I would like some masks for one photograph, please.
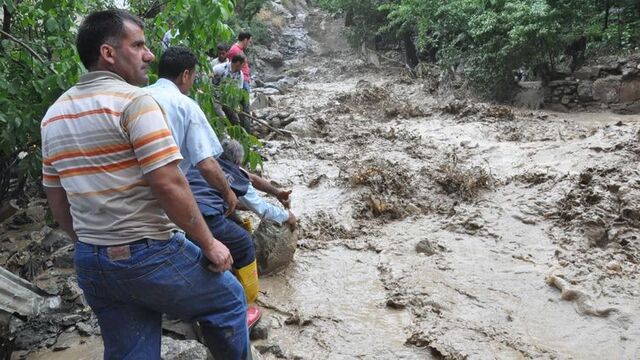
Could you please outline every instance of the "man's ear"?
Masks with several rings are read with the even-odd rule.
[[[180,75],[180,80],[182,84],[187,83],[190,77],[191,73],[189,69],[185,69]]]
[[[115,62],[116,52],[114,47],[108,44],[102,44],[100,47],[100,56],[102,60],[108,64],[113,65]]]

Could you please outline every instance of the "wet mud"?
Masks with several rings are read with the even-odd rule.
[[[294,113],[299,120],[289,128],[298,133],[295,140],[280,135],[266,143],[265,175],[293,191],[293,210],[300,218],[300,243],[291,267],[262,281],[261,301],[273,326],[268,339],[256,341],[266,358],[407,359],[635,359],[640,357],[640,231],[638,149],[640,117],[599,113],[569,114],[524,110],[504,106],[434,96],[422,79],[410,79],[404,70],[361,62],[354,67],[351,53],[332,48],[289,62],[303,78],[285,95],[273,95],[273,108]],[[316,27],[309,32],[322,45],[323,32]]]

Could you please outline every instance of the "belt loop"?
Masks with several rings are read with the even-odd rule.
[[[150,248],[152,246],[152,242],[153,240],[149,238],[146,239],[147,248]]]
[[[97,255],[99,251],[99,249],[98,245],[93,245],[93,251],[94,255]]]

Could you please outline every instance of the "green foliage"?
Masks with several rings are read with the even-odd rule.
[[[238,18],[242,20],[250,20],[254,18],[260,11],[264,6],[268,4],[268,0],[237,0],[236,5],[236,13]]]
[[[75,50],[75,38],[78,24],[84,15],[92,11],[114,6],[110,0],[0,0],[4,12],[9,15],[2,18],[2,31],[0,35],[0,199],[6,194],[8,178],[17,174],[22,178],[39,179],[41,170],[40,135],[39,124],[47,109],[62,93],[78,81],[79,76],[86,71],[83,67]],[[161,39],[172,23],[180,32],[174,43],[186,46],[195,51],[200,61],[202,71],[209,71],[209,65],[205,52],[222,40],[229,41],[233,34],[229,23],[233,16],[235,4],[233,0],[176,0],[165,2],[150,0],[131,0],[128,5],[133,12],[145,17],[146,25],[145,33],[150,47],[158,57],[161,53]],[[227,124],[216,129],[218,134],[228,133],[241,140],[250,151],[248,156],[253,167],[259,164],[259,155],[251,152],[260,145],[257,139],[248,135],[238,135],[238,130]],[[215,110],[204,107],[206,115],[215,119]],[[199,98],[213,98],[212,89],[203,89],[208,94]],[[155,74],[150,74],[151,82],[158,78]]]
[[[383,0],[317,0],[318,5],[334,14],[345,16],[345,24],[347,27],[346,36],[350,43],[356,46],[366,43],[370,45],[375,45],[377,38],[385,33],[377,30],[384,25],[386,21],[384,12],[378,9],[388,1]]]
[[[266,25],[262,22],[260,20],[254,19],[245,20],[240,18],[234,18],[230,23],[230,24],[236,32],[246,31],[252,34],[252,42],[257,44],[266,45],[271,44],[274,40],[274,36]],[[251,51],[251,48],[248,49]]]
[[[0,3],[10,15],[3,19],[3,31],[0,35],[0,159],[2,177],[9,176],[17,170],[20,177],[38,178],[40,174],[40,122],[48,107],[67,89],[78,80],[80,74],[84,71],[74,49],[75,35],[73,30],[77,27],[78,15],[109,4],[105,1],[45,0],[18,1],[14,0],[1,0]],[[19,163],[19,169],[15,169],[16,159],[19,153],[27,154]],[[0,189],[0,198],[4,193],[5,189]]]
[[[330,11],[345,15],[347,23],[351,21],[355,31],[363,36],[370,42],[382,36],[390,37],[388,43],[393,46],[406,35],[414,37],[419,51],[426,53],[437,52],[437,59],[442,65],[451,66],[463,64],[468,81],[480,92],[494,98],[506,98],[512,93],[514,71],[520,68],[543,68],[551,71],[560,64],[578,66],[585,52],[579,45],[579,41],[586,35],[586,53],[592,56],[640,50],[640,2],[635,0],[379,0],[318,0],[319,4]]]

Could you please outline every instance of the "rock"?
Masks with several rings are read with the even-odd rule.
[[[541,81],[533,81],[531,82],[520,82],[519,85],[521,89],[515,96],[515,103],[520,107],[525,107],[529,109],[540,109],[544,101],[544,93]]]
[[[622,74],[622,78],[623,80],[627,80],[635,78],[637,78],[640,73],[639,69],[635,66],[628,66],[623,69]]]
[[[251,345],[252,356],[253,360],[264,360],[264,358],[260,352],[254,347],[256,346]]]
[[[272,87],[265,87],[261,88],[256,88],[252,90],[254,92],[258,94],[262,94],[266,96],[279,95],[281,95],[281,91],[276,88]],[[253,108],[253,103],[252,106]]]
[[[416,252],[424,254],[428,256],[434,255],[437,251],[434,245],[428,240],[427,239],[423,239],[417,244],[416,245]]]
[[[308,117],[304,117],[297,120],[288,125],[283,129],[293,132],[299,136],[306,137],[310,137],[317,136],[320,130],[316,127],[316,123]]]
[[[78,314],[70,314],[62,317],[61,321],[61,325],[66,326],[76,325],[79,321],[83,319],[83,316]]]
[[[284,352],[280,347],[279,345],[275,344],[260,344],[255,346],[256,350],[261,354],[271,354],[278,358],[286,358],[286,356]]]
[[[598,66],[585,66],[575,71],[574,75],[576,79],[583,80],[590,80],[595,79],[599,77],[601,68]]]
[[[611,108],[614,113],[626,115],[631,114],[640,114],[640,101],[637,101],[632,103],[612,104]]]
[[[72,346],[76,346],[80,343],[72,336],[74,335],[69,335],[68,333],[64,333],[60,335],[56,341],[55,345],[52,346],[52,350],[53,352],[57,352],[65,350],[71,348]]]
[[[568,105],[570,102],[571,101],[571,97],[567,95],[566,95],[561,98],[561,103],[565,105]]]
[[[31,223],[41,223],[45,221],[47,213],[47,207],[44,205],[38,204],[34,206],[30,204],[25,211],[25,212]]]
[[[592,91],[593,82],[588,80],[578,82],[577,93],[579,101],[588,102],[593,100],[593,96]]]
[[[406,211],[410,214],[417,214],[421,213],[421,209],[416,205],[412,203],[409,203],[406,207]]]
[[[621,76],[609,76],[609,77],[596,80],[593,84],[593,98],[598,101],[600,101],[608,104],[615,103],[619,102],[620,94]]]
[[[273,326],[271,319],[264,316],[254,327],[251,331],[250,336],[251,340],[264,340],[268,338],[270,330]]]
[[[76,276],[68,276],[62,285],[62,290],[61,288],[60,295],[63,300],[70,302],[75,302],[81,305],[87,306],[84,301],[83,293],[79,286],[78,287]]]
[[[208,360],[208,351],[206,346],[195,340],[176,340],[166,336],[162,336],[161,355],[161,360]]]
[[[263,220],[254,233],[254,238],[259,275],[267,275],[285,267],[292,261],[296,249],[297,241],[297,232],[292,232],[287,225],[279,225],[275,222]]]
[[[251,102],[251,108],[254,110],[260,109],[273,106],[274,105],[274,101],[269,97],[269,95],[262,93],[256,93],[252,101]],[[274,89],[269,89],[272,90]]]
[[[63,231],[59,229],[52,230],[45,226],[41,231],[45,231],[45,227],[52,231],[48,231],[42,243],[43,248],[47,249],[49,251],[53,252],[65,246],[65,245],[72,244],[72,241],[67,234]]]
[[[276,82],[266,83],[265,86],[269,88],[274,88],[278,90],[282,93],[285,93],[289,91],[297,82],[298,81],[294,78],[288,77],[284,77]]]
[[[93,327],[83,322],[78,322],[76,325],[79,334],[83,336],[90,336],[96,333],[96,332]]]
[[[640,99],[640,80],[634,80],[632,81],[623,81],[620,85],[620,89],[619,98],[620,102],[626,103],[627,102],[633,102]]]
[[[610,261],[606,266],[607,269],[613,272],[621,272],[622,270],[620,263],[619,263],[616,261]]]
[[[61,248],[56,251],[51,255],[51,259],[56,267],[61,268],[73,268],[74,264],[74,244],[70,244]]]
[[[265,83],[272,82],[276,82],[285,77],[285,75],[281,74],[272,74],[268,75],[265,75],[264,77],[264,81]],[[297,76],[295,75],[288,75],[291,76]]]
[[[270,50],[263,46],[258,45],[253,47],[253,49],[256,55],[256,58],[260,59],[269,64],[276,67],[283,65],[284,61],[283,55],[279,51],[275,50]]]

